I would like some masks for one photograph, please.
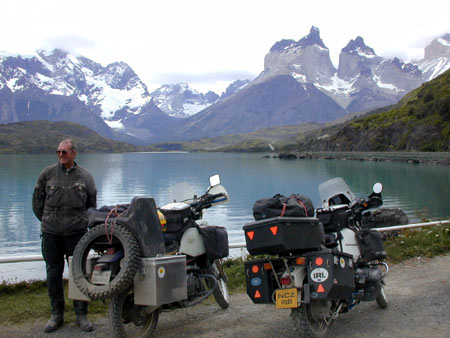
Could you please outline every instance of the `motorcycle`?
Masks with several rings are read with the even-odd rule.
[[[261,259],[250,260],[245,263],[246,283],[247,293],[255,304],[270,303],[281,309],[290,309],[294,327],[301,337],[319,337],[325,335],[332,322],[342,313],[347,312],[362,301],[376,301],[381,308],[387,308],[388,302],[384,289],[384,277],[389,273],[389,266],[383,261],[386,256],[381,238],[376,231],[364,228],[362,224],[363,215],[370,209],[382,206],[382,185],[378,183],[374,184],[372,193],[365,199],[359,199],[353,193],[342,178],[335,178],[322,183],[319,188],[322,206],[316,210],[316,217],[272,217],[247,224],[243,226],[248,252],[253,255],[264,255]]]
[[[183,201],[170,203],[157,208],[153,198],[135,197],[130,204],[102,208],[88,211],[90,229],[79,242],[70,261],[69,288],[69,298],[82,300],[103,299],[110,298],[108,313],[110,325],[116,337],[151,337],[156,327],[160,313],[196,305],[212,295],[221,308],[226,309],[229,305],[227,278],[222,261],[229,253],[227,230],[220,226],[210,226],[202,219],[203,210],[227,201],[229,196],[226,190],[221,184],[219,175],[212,175],[210,179],[210,186],[204,194]]]

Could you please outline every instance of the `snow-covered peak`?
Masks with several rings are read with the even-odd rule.
[[[441,37],[437,39],[437,42],[445,46],[450,47],[450,33],[448,33],[446,34]]]
[[[340,51],[343,53],[358,55],[362,57],[368,58],[372,58],[376,57],[376,55],[373,49],[365,45],[364,41],[362,37],[358,36],[355,40],[350,40],[346,47],[345,47]]]
[[[187,83],[181,83],[177,84],[165,84],[150,94],[156,106],[168,115],[179,118],[184,118],[193,115],[206,108],[217,101],[219,97],[218,95],[212,92],[205,94],[200,93],[194,89],[190,88]]]
[[[320,32],[318,28],[314,26],[312,26],[309,34],[297,41],[290,39],[284,39],[279,41],[272,46],[270,50],[271,53],[278,52],[291,52],[293,51],[298,52],[307,47],[316,45],[325,50],[328,51],[328,48],[324,44],[320,37]]]
[[[115,120],[117,111],[137,114],[141,107],[150,100],[150,96],[145,85],[128,65],[123,62],[113,63],[105,67],[84,57],[77,57],[58,48],[51,51],[37,50],[35,54],[29,57],[13,56],[4,56],[1,62],[0,84],[6,85],[13,91],[38,88],[49,94],[68,96],[75,96],[105,120]]]

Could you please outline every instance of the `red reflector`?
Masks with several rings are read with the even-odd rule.
[[[258,265],[253,265],[252,268],[252,272],[256,274],[257,273],[259,272],[259,268]]]
[[[317,257],[315,260],[315,264],[319,266],[323,264],[323,260],[322,257]]]
[[[274,226],[270,228],[270,229],[274,236],[275,235],[277,234],[278,226]]]
[[[321,285],[323,284],[319,284],[318,289],[317,287],[317,292],[320,293],[326,292],[325,291],[325,290],[323,286]]]
[[[257,298],[261,298],[261,295],[259,291],[260,290],[256,290],[254,297],[256,299]]]
[[[115,252],[115,248],[113,247],[111,247],[107,249],[106,253],[110,255],[114,254]]]
[[[247,235],[251,241],[252,239],[253,241],[254,235],[254,231],[249,231],[248,233],[247,231]]]
[[[280,280],[280,284],[284,285],[288,285],[291,284],[291,278],[288,276],[284,277],[281,277]]]

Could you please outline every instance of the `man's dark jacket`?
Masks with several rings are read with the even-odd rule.
[[[39,176],[34,191],[32,204],[35,215],[41,222],[41,232],[57,235],[70,235],[81,232],[86,232],[88,224],[86,210],[91,207],[96,207],[96,187],[92,176],[86,169],[76,164],[72,168],[68,169],[58,163],[44,169]]]

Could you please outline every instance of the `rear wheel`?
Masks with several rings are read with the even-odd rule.
[[[117,225],[113,227],[109,224],[106,226],[101,224],[96,226],[82,237],[75,248],[73,255],[71,268],[74,281],[80,291],[94,300],[107,298],[114,294],[128,289],[133,282],[138,267],[139,259],[139,246],[133,234],[123,226]],[[91,256],[97,257],[98,259],[111,252],[123,251],[123,258],[113,263],[107,263],[105,268],[101,270],[101,274],[93,269],[88,263]]]
[[[216,260],[211,266],[211,272],[217,280],[217,284],[213,292],[213,295],[218,305],[223,309],[228,308],[229,304],[229,294],[227,284],[227,278],[224,270],[223,269],[222,263],[220,260]]]
[[[291,318],[293,319],[295,328],[299,333],[299,337],[308,338],[324,336],[326,333],[328,328],[332,321],[332,305],[330,301],[322,300],[313,300],[308,304],[302,304],[302,306],[291,310]]]
[[[150,308],[145,306],[141,306],[134,304],[134,294],[130,291],[125,291],[112,297],[109,306],[109,323],[115,337],[120,338],[147,338],[152,336],[156,328],[159,317],[159,308],[149,313]]]

